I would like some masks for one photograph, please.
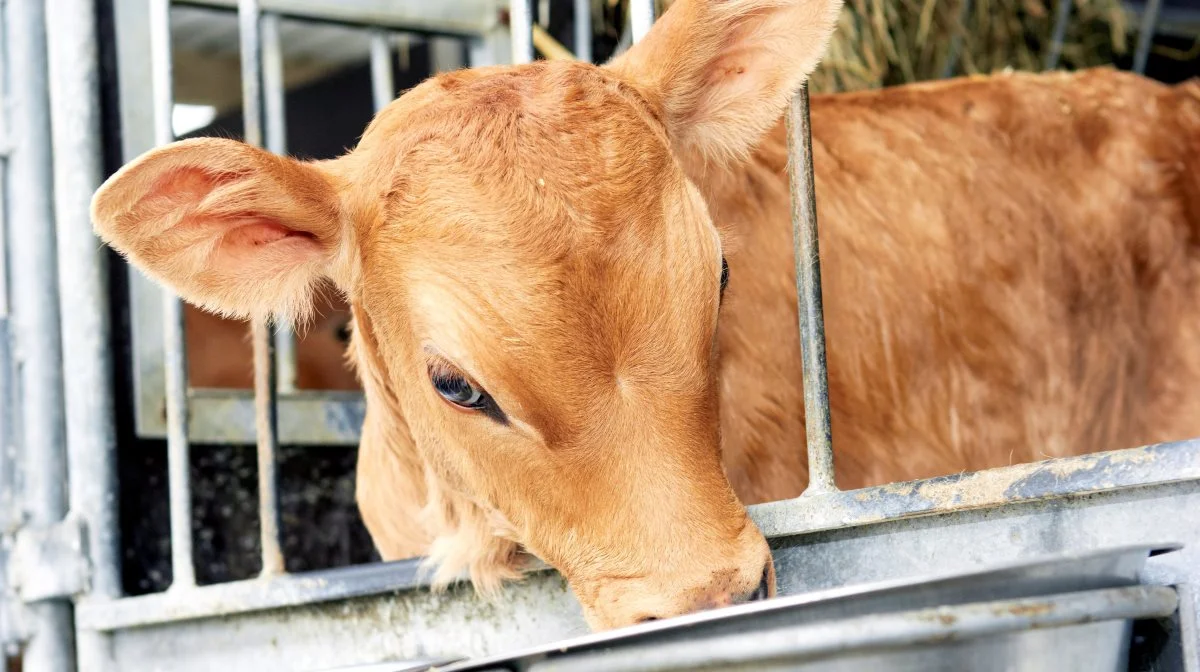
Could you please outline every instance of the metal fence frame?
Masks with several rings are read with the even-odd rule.
[[[173,584],[165,593],[122,598],[117,540],[115,448],[105,257],[92,233],[87,204],[102,180],[96,26],[93,0],[57,0],[51,13],[41,1],[3,4],[3,90],[11,105],[0,107],[3,242],[0,272],[0,531],[0,563],[8,569],[0,603],[0,644],[20,643],[25,668],[32,672],[82,670],[304,669],[389,658],[476,655],[577,633],[583,628],[577,607],[557,574],[544,568],[493,605],[462,586],[431,596],[414,560],[288,575],[279,552],[274,467],[278,442],[355,444],[363,415],[361,395],[296,392],[289,334],[272,337],[264,324],[255,328],[255,396],[231,391],[188,390],[180,302],[131,268],[138,432],[168,440]],[[833,476],[807,90],[800,90],[787,114],[811,485],[800,498],[751,507],[751,515],[773,545],[781,594],[926,572],[933,562],[948,570],[1052,551],[1119,543],[1181,541],[1184,551],[1150,560],[1145,580],[1178,588],[1182,606],[1170,624],[1181,670],[1200,672],[1196,622],[1200,614],[1200,439],[851,491],[838,491]],[[509,2],[511,30],[501,25],[494,0],[429,3],[411,0],[186,0],[190,3],[238,10],[241,28],[246,141],[284,152],[280,14],[360,25],[372,32],[370,55],[376,108],[392,99],[390,31],[402,29],[467,39],[471,65],[533,60],[530,0]],[[190,442],[258,442],[264,574],[256,579],[197,587],[192,566],[187,456]],[[171,140],[170,0],[115,0],[125,159]],[[1144,68],[1159,3],[1151,0],[1140,29],[1134,66]],[[630,35],[639,40],[654,20],[651,0],[633,0]],[[1069,18],[1069,0],[1062,0],[1055,20],[1060,29]]]

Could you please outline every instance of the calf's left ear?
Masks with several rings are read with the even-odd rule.
[[[275,316],[286,320],[306,317],[312,308],[312,289],[342,257],[348,242],[334,177],[317,165],[279,156],[243,143],[227,139],[201,138],[177,142],[148,152],[114,174],[92,197],[93,226],[100,238],[129,259],[131,263],[190,302],[225,315],[242,318]]]

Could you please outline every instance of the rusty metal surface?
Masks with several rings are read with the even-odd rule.
[[[1032,501],[1154,484],[1200,479],[1200,443],[1199,439],[1038,462],[909,482],[770,503],[751,507],[751,516],[767,537],[778,537],[880,521]]]

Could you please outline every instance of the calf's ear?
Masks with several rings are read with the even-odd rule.
[[[115,173],[94,195],[91,208],[94,227],[100,238],[130,260],[132,264],[194,304],[233,318],[273,317],[289,320],[306,317],[311,310],[313,288],[343,256],[349,241],[333,176],[321,168],[228,139],[202,138],[177,142],[148,152]]]
[[[641,41],[606,65],[638,89],[662,115],[676,150],[686,162],[724,162],[745,157],[779,118],[793,94],[818,65],[835,27],[843,0],[676,0]]]

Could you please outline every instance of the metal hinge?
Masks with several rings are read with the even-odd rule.
[[[8,589],[24,604],[54,599],[69,599],[87,591],[90,578],[90,566],[85,552],[86,544],[85,525],[79,518],[70,515],[59,523],[48,526],[23,526],[16,532],[16,538],[8,558],[7,575]]]

